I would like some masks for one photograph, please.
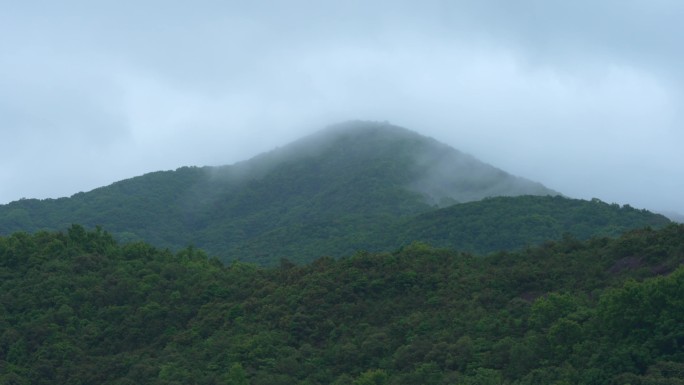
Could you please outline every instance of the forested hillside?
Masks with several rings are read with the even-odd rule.
[[[62,233],[19,233],[0,238],[0,383],[9,384],[520,384],[682,384],[684,366],[684,225],[670,225],[660,230],[644,229],[628,233],[617,239],[599,238],[583,241],[568,237],[516,252],[499,252],[485,257],[416,243],[390,253],[358,253],[338,259],[321,258],[305,266],[296,266],[284,259],[278,268],[262,268],[239,262],[226,266],[191,247],[174,254],[142,243],[118,244],[103,230],[88,231],[77,225]]]
[[[656,228],[664,226],[671,223],[666,217],[643,210],[636,209],[626,205],[608,204],[597,199],[589,201],[565,198],[558,196],[521,196],[519,197],[499,197],[487,198],[481,201],[460,204],[418,215],[402,223],[393,234],[396,238],[391,244],[406,244],[418,240],[435,246],[455,248],[476,253],[487,253],[499,250],[510,250],[543,243],[548,240],[555,240],[567,235],[583,240],[598,236],[616,237],[629,230],[650,226]]]
[[[119,241],[141,240],[176,251],[193,244],[224,261],[240,260],[275,266],[283,256],[297,263],[308,262],[322,255],[338,257],[360,250],[377,251],[394,249],[416,240],[480,253],[527,246],[568,233],[582,239],[595,235],[617,235],[626,230],[648,226],[658,227],[670,223],[666,218],[644,211],[593,202],[545,197],[558,194],[541,185],[508,174],[434,140],[404,129],[380,123],[354,122],[325,130],[247,161],[224,167],[189,167],[147,174],[67,198],[42,200],[26,199],[0,206],[0,235],[18,231],[65,230],[73,223],[107,228]],[[488,196],[507,196],[536,195],[516,199],[480,200]]]
[[[541,185],[508,174],[436,141],[405,129],[382,123],[352,122],[332,127],[244,162],[222,167],[188,167],[143,175],[67,198],[42,200],[26,199],[0,206],[0,235],[17,231],[64,230],[73,223],[105,227],[119,240],[144,240],[158,246],[177,250],[191,244],[201,247],[225,261],[240,259],[272,264],[286,254],[303,261],[323,254],[340,255],[371,246],[378,234],[399,219],[432,210],[437,206],[476,200],[495,195],[558,194]],[[276,257],[261,255],[263,244],[269,244],[268,250]],[[298,249],[297,255],[289,253],[294,246]]]

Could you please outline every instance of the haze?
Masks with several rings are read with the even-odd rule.
[[[594,1],[356,1],[334,2],[297,1],[145,1],[67,1],[0,1],[0,203],[26,198],[62,197],[148,172],[185,166],[231,164],[284,144],[335,122],[354,119],[388,121],[434,138],[515,175],[534,180],[573,198],[592,198],[654,210],[684,212],[684,150],[684,56],[684,2],[674,0]]]

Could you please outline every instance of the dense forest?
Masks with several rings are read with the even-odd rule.
[[[618,238],[595,237],[585,241],[569,236],[517,251],[477,255],[415,243],[384,253],[357,252],[339,259],[323,257],[301,267],[283,258],[277,267],[265,268],[241,262],[226,265],[193,247],[174,252],[141,242],[119,243],[101,228],[89,230],[76,225],[63,232],[16,233],[0,238],[0,384],[358,384],[684,384],[684,225],[631,231]]]
[[[631,207],[605,203],[595,199],[590,201],[565,198],[560,196],[519,196],[488,198],[480,201],[457,204],[443,208],[435,208],[419,214],[401,216],[367,210],[348,210],[345,205],[338,205],[315,207],[309,202],[279,213],[264,209],[239,217],[223,216],[218,209],[213,226],[194,228],[174,222],[174,207],[158,211],[166,213],[163,219],[151,224],[145,207],[141,205],[135,213],[141,222],[131,230],[150,238],[149,243],[177,251],[190,245],[201,248],[224,262],[239,260],[269,266],[276,266],[282,257],[299,264],[310,262],[322,255],[337,257],[351,254],[358,250],[376,251],[391,250],[418,241],[441,247],[448,247],[480,254],[501,250],[517,249],[570,235],[580,239],[587,239],[593,236],[617,236],[626,231],[648,226],[659,228],[671,223],[664,216]],[[119,241],[139,240],[141,236],[133,235],[130,230],[111,233]],[[65,223],[53,230],[70,227]],[[31,204],[31,201],[19,201],[18,204]],[[11,214],[4,217],[5,221],[11,220]],[[98,226],[100,221],[93,221],[92,226]],[[39,231],[28,226],[27,231]],[[120,230],[123,222],[114,227]]]
[[[38,200],[25,199],[0,206],[0,234],[7,235],[17,231],[66,230],[73,222],[91,227],[103,226],[119,241],[143,240],[157,246],[179,250],[192,244],[226,261],[238,259],[273,265],[283,256],[304,263],[322,255],[342,256],[359,249],[382,250],[389,236],[387,229],[408,218],[456,203],[476,201],[489,196],[554,195],[559,194],[539,184],[513,176],[436,141],[405,129],[381,123],[351,122],[344,125],[332,127],[246,161],[219,167],[183,167],[173,171],[160,171],[121,181],[87,192],[78,193],[68,198]]]
[[[582,384],[684,385],[684,227],[649,211],[592,200],[569,199],[535,182],[516,177],[436,141],[388,124],[354,122],[334,127],[249,160],[224,167],[187,167],[144,175],[66,198],[41,200],[25,199],[0,206],[0,384],[117,384],[249,384],[258,385],[303,384],[369,385]]]
[[[398,239],[387,246],[391,246],[397,243],[405,244],[418,240],[435,246],[455,248],[481,254],[502,250],[510,250],[541,243],[568,235],[584,240],[597,236],[615,237],[629,230],[650,226],[656,228],[664,226],[671,222],[664,216],[633,208],[627,205],[608,204],[597,199],[589,201],[565,198],[560,196],[520,196],[516,197],[494,197],[475,202],[454,205],[410,218],[399,225],[393,233]]]

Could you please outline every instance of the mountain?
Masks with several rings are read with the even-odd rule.
[[[177,250],[191,244],[204,249],[225,261],[236,260],[273,264],[285,257],[298,262],[310,261],[321,255],[342,256],[360,249],[375,250],[391,249],[409,241],[414,234],[424,235],[428,228],[440,225],[433,222],[453,215],[448,222],[459,221],[459,211],[438,211],[432,216],[416,217],[451,205],[472,203],[490,196],[559,195],[543,185],[514,176],[436,141],[406,129],[383,123],[351,122],[331,127],[285,146],[233,165],[218,167],[185,167],[172,171],[155,172],[66,198],[41,200],[23,200],[0,206],[0,235],[17,231],[60,230],[77,223],[91,227],[102,226],[121,241],[144,240],[158,246]],[[651,214],[643,212],[641,222],[631,222],[626,226],[622,216],[598,217],[585,224],[600,233],[600,225],[622,229],[652,225]],[[474,244],[473,251],[488,251],[487,247]],[[552,234],[571,231],[559,225]],[[438,235],[441,244],[448,244],[449,237]],[[482,210],[494,216],[500,215],[490,210]],[[403,234],[403,238],[395,239],[396,232]],[[522,205],[530,208],[529,202],[523,200]]]
[[[415,244],[390,253],[358,253],[338,259],[322,258],[302,267],[284,263],[279,268],[261,268],[238,262],[226,266],[195,249],[185,249],[175,254],[143,243],[117,244],[107,232],[74,226],[61,233],[17,233],[0,239],[0,384],[62,384],[253,384],[257,385],[316,384],[438,385],[443,384],[681,384],[684,367],[684,225],[671,225],[659,230],[646,229],[630,232],[618,238],[596,238],[583,242],[568,238],[523,250],[480,256]]]
[[[478,200],[491,196],[546,195],[560,194],[539,184],[519,177],[515,177],[444,144],[406,129],[383,123],[359,122],[349,122],[334,126],[298,141],[284,148],[265,154],[250,161],[246,168],[252,173],[256,170],[272,170],[274,164],[307,160],[322,163],[320,172],[344,173],[344,182],[348,183],[368,176],[380,182],[390,182],[396,187],[420,194],[424,201],[432,205],[452,204]]]
[[[431,211],[410,218],[400,223],[392,233],[391,245],[405,245],[417,240],[434,246],[453,248],[480,254],[501,250],[512,250],[570,236],[583,240],[595,237],[616,237],[629,230],[645,227],[660,228],[671,223],[666,217],[626,205],[608,204],[595,198],[590,201],[571,199],[559,196],[528,196],[513,197],[494,197]]]

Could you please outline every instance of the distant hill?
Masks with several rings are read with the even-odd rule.
[[[414,241],[421,241],[435,246],[452,248],[478,253],[486,253],[501,250],[512,250],[570,236],[584,240],[594,237],[615,237],[629,230],[648,226],[658,228],[671,223],[666,217],[643,210],[636,209],[626,205],[608,204],[597,199],[589,201],[565,198],[560,196],[488,197],[480,201],[454,205],[415,216],[401,223],[393,235],[397,237],[393,239],[392,244],[407,244]]]
[[[436,141],[405,129],[384,123],[350,122],[328,128],[283,147],[230,166],[214,167],[186,167],[171,171],[154,172],[66,198],[41,200],[23,200],[0,206],[0,235],[17,231],[60,230],[77,223],[92,227],[101,225],[121,241],[144,240],[158,246],[179,249],[191,244],[202,248],[226,261],[237,259],[271,265],[283,257],[299,262],[309,261],[321,255],[341,256],[362,249],[373,250],[396,247],[416,236],[445,245],[468,241],[474,250],[483,251],[509,244],[529,244],[546,236],[571,231],[572,220],[557,220],[551,230],[532,234],[532,238],[519,237],[516,241],[487,240],[487,245],[478,244],[478,237],[430,232],[443,219],[454,229],[473,225],[472,206],[435,211],[440,208],[494,196],[559,195],[543,185],[514,176]],[[581,234],[662,224],[668,221],[646,212],[632,213],[629,219],[617,213],[585,219]],[[497,208],[481,209],[488,215],[518,226],[498,200],[481,207],[497,204]],[[455,225],[461,215],[461,209],[468,214],[468,224]],[[499,225],[499,236],[516,231],[513,227],[504,232]],[[479,223],[494,223],[490,217]],[[529,208],[529,201],[520,201]]]

